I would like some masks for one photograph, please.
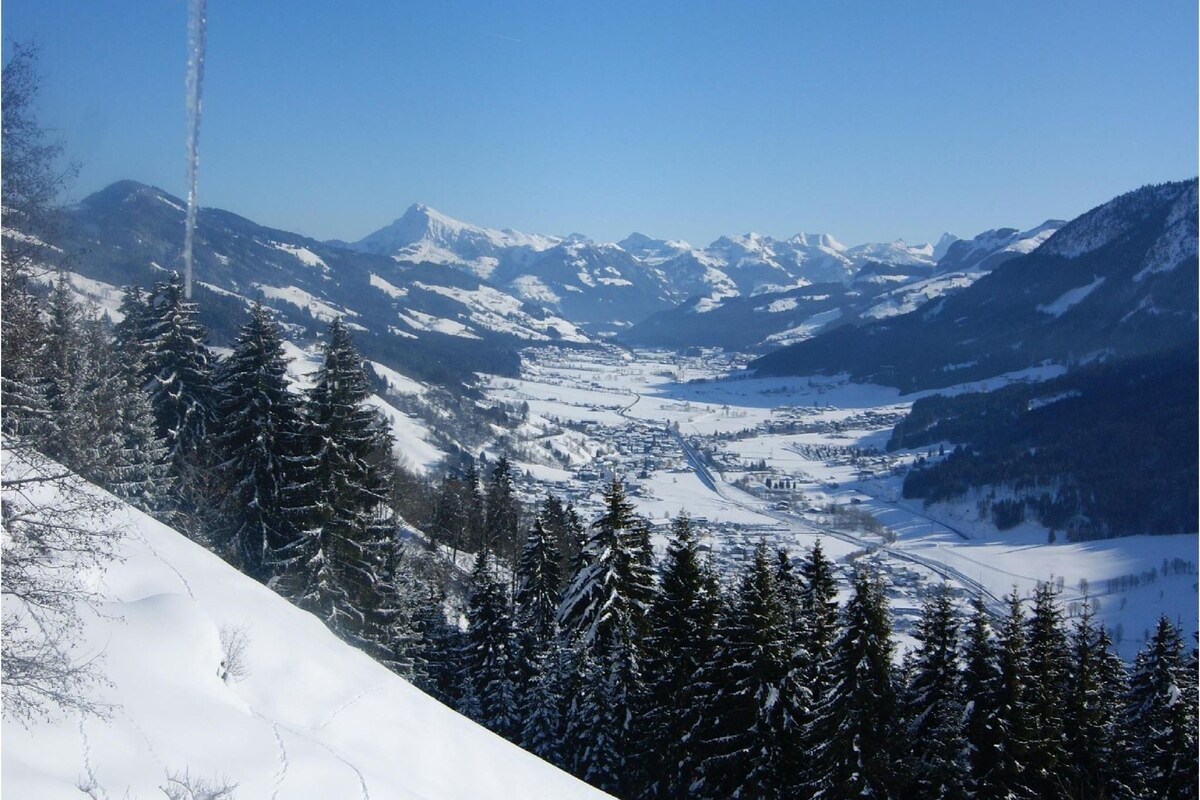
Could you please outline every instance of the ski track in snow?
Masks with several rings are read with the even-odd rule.
[[[91,759],[91,744],[85,730],[85,719],[81,716],[79,720],[79,730],[83,745],[83,754],[84,770],[87,777],[87,790],[82,789],[83,781],[80,785],[81,790],[97,800],[108,800],[108,794],[99,784]]]
[[[172,564],[161,556],[144,535],[140,534],[137,537],[144,543],[151,554],[171,570],[179,579],[183,585],[190,599],[197,600],[190,584],[180,571]]]
[[[281,786],[286,777],[290,763],[285,745],[279,730],[280,725],[251,707],[250,714],[256,719],[269,726],[279,749],[279,765],[273,776],[274,783],[270,800],[277,800]]]
[[[277,723],[273,722],[271,724],[272,732],[276,740],[280,750],[280,762],[279,769],[274,776],[275,782],[270,800],[277,800],[280,788],[287,775],[289,764],[288,754]]]
[[[164,774],[169,771],[167,766],[159,754],[153,743],[144,730],[132,716],[122,708],[118,710],[142,739],[147,747],[147,751],[156,762],[158,763]]]
[[[337,708],[322,722],[314,730],[322,730],[332,723],[335,718],[365,697],[376,692],[380,691],[386,687],[383,686],[375,686],[360,693],[351,698]]]
[[[278,738],[278,731],[280,727],[292,734],[308,741],[320,747],[325,750],[336,759],[353,771],[357,778],[360,785],[362,800],[370,800],[369,790],[363,774],[354,764],[347,760],[323,742],[305,733],[286,726],[282,726],[277,723],[272,723]],[[282,748],[282,742],[280,738],[280,745]]]

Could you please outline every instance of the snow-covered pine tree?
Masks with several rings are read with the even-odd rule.
[[[717,689],[710,707],[711,720],[704,738],[705,758],[701,771],[703,792],[710,797],[745,798],[785,798],[793,795],[797,760],[789,750],[798,746],[802,713],[806,706],[806,691],[794,678],[792,640],[787,612],[776,581],[776,566],[766,545],[760,542],[749,567],[743,576],[728,617],[721,623],[719,652],[715,660]]]
[[[229,522],[229,539],[225,544],[225,556],[244,573],[265,583],[275,575],[275,555],[293,540],[295,516],[287,488],[297,477],[297,460],[301,454],[299,402],[289,390],[281,329],[263,305],[256,303],[251,307],[250,318],[240,331],[231,355],[221,363],[217,378],[219,420],[217,446],[220,456],[219,469],[225,474],[230,489],[223,499],[224,513]]]
[[[146,363],[150,375],[149,392],[156,419],[158,437],[166,443],[168,469],[176,483],[176,525],[198,540],[209,543],[220,536],[212,529],[220,524],[214,512],[224,491],[221,479],[213,468],[212,449],[206,446],[210,426],[215,416],[215,400],[212,387],[213,360],[206,346],[207,332],[196,320],[197,304],[185,299],[179,275],[174,272],[169,282],[156,284],[146,334],[150,342]]]
[[[131,285],[123,288],[122,299],[118,309],[122,319],[114,326],[115,344],[124,357],[136,357],[144,383],[151,378],[148,361],[150,347],[152,343],[151,328],[153,320],[151,305],[151,297],[139,286]]]
[[[647,735],[644,741],[642,757],[646,779],[646,796],[657,798],[685,798],[690,796],[690,787],[697,777],[694,770],[702,758],[697,729],[702,721],[704,696],[699,690],[699,672],[716,654],[716,625],[720,609],[719,583],[714,570],[700,555],[698,536],[686,513],[673,520],[672,532],[661,571],[660,591],[654,602],[650,616],[651,632],[646,646],[645,675],[647,687]]]
[[[520,719],[520,743],[522,748],[563,769],[569,769],[564,742],[566,735],[564,720],[567,707],[570,669],[572,663],[568,649],[560,639],[555,639],[539,652],[536,661],[532,663],[532,683],[523,692]]]
[[[76,472],[90,475],[99,455],[96,451],[97,420],[88,412],[88,390],[95,382],[96,365],[88,359],[83,340],[83,318],[81,309],[74,299],[65,272],[58,272],[47,306],[45,361],[41,366],[46,407],[46,425],[41,436],[40,449],[47,455]]]
[[[152,380],[150,390],[160,435],[168,444],[169,462],[177,475],[185,471],[185,464],[206,442],[210,423],[215,412],[212,387],[213,359],[206,346],[207,330],[196,320],[197,305],[184,297],[182,283],[177,273],[173,273],[170,281],[156,285],[150,308],[150,318],[146,331],[150,344],[147,361]]]
[[[832,563],[825,555],[818,537],[801,566],[802,582],[800,592],[801,607],[805,620],[803,645],[818,673],[824,663],[828,661],[839,626],[838,608],[836,600],[837,586]],[[820,700],[820,684],[818,680],[814,684],[815,702]]]
[[[149,398],[142,387],[140,361],[136,354],[127,360],[114,345],[109,326],[104,319],[89,313],[83,325],[83,344],[88,377],[85,389],[85,405],[94,437],[93,450],[96,455],[90,468],[82,471],[85,476],[148,513],[158,513],[169,506],[173,484],[167,471],[165,443],[156,436],[154,417]]]
[[[944,800],[966,800],[969,778],[966,740],[962,729],[964,704],[961,692],[959,661],[958,623],[949,587],[943,583],[927,598],[915,635],[918,644],[912,658],[910,682],[904,693],[902,717],[908,751],[904,771],[907,796],[915,798],[940,798]]]
[[[3,367],[0,371],[0,409],[4,410],[0,421],[4,432],[9,434],[34,435],[44,424],[46,411],[44,369],[46,358],[46,331],[39,301],[29,288],[29,276],[6,258],[0,266],[0,348],[3,352]],[[11,237],[2,236],[6,248]]]
[[[466,546],[468,550],[477,553],[486,547],[485,526],[485,514],[484,499],[478,470],[473,460],[468,460],[463,473],[465,514],[466,518]]]
[[[854,575],[854,592],[845,609],[843,628],[833,646],[830,664],[830,689],[815,712],[815,718],[807,736],[816,763],[815,782],[810,788],[815,798],[885,798],[894,796],[897,779],[899,736],[896,689],[893,677],[891,627],[890,615],[880,578],[867,568],[859,568]]]
[[[1020,597],[1015,588],[1007,598],[1008,612],[1001,624],[998,638],[997,659],[999,670],[999,681],[992,699],[999,736],[993,754],[991,768],[976,786],[976,795],[981,798],[1022,798],[1035,796],[1028,787],[1026,773],[1029,754],[1030,729],[1027,690],[1029,679],[1029,659],[1026,620]]]
[[[517,724],[512,662],[514,635],[505,588],[492,573],[490,552],[485,550],[478,554],[471,576],[467,608],[467,669],[479,715],[476,721],[498,734],[515,742],[518,738],[519,728]]]
[[[535,682],[537,665],[558,636],[557,613],[561,600],[559,588],[561,584],[559,554],[556,541],[549,533],[541,518],[536,517],[526,538],[516,568],[516,591],[514,599],[514,613],[518,635],[517,660],[517,676],[519,691],[523,693]]]
[[[511,465],[506,456],[501,456],[493,468],[488,481],[485,502],[484,530],[485,534],[485,547],[508,564],[515,562],[521,543],[519,532],[520,509],[515,494]]]
[[[982,595],[976,595],[972,600],[972,612],[965,631],[960,692],[965,704],[963,727],[969,763],[969,787],[973,798],[993,798],[994,783],[989,783],[995,775],[1004,745],[1000,706],[1002,682],[996,644],[993,636],[991,619]]]
[[[1164,615],[1158,621],[1153,634],[1136,658],[1130,681],[1127,719],[1134,756],[1135,771],[1141,796],[1165,800],[1180,800],[1196,797],[1197,775],[1197,709],[1194,702],[1196,674],[1185,665],[1180,629]]]
[[[644,691],[642,683],[642,656],[648,630],[648,613],[655,594],[648,526],[636,515],[620,481],[614,480],[605,493],[606,512],[594,523],[581,558],[582,565],[566,593],[557,618],[567,640],[586,650],[590,667],[571,713],[572,730],[591,730],[592,744],[575,751],[577,774],[603,788],[614,789],[608,776],[617,775],[619,794],[633,796],[643,779],[634,768],[642,734]]]
[[[646,632],[647,613],[655,595],[648,527],[635,513],[633,504],[627,500],[623,483],[614,479],[604,494],[605,512],[593,525],[581,558],[582,566],[573,579],[559,609],[559,624],[571,638],[577,638],[589,646],[603,645],[614,638],[620,625],[627,621],[629,630],[641,641]]]
[[[1127,691],[1127,678],[1123,663],[1111,650],[1107,634],[1094,622],[1091,602],[1086,600],[1070,639],[1071,662],[1063,713],[1066,735],[1063,768],[1060,772],[1062,787],[1061,796],[1078,800],[1131,797],[1132,793],[1127,784],[1130,767],[1122,722],[1123,701]]]
[[[389,652],[389,624],[396,600],[394,587],[395,523],[389,506],[391,438],[376,410],[365,402],[370,393],[363,363],[341,318],[331,323],[321,368],[304,404],[305,455],[300,479],[292,489],[298,516],[298,535],[281,551],[279,586],[283,594],[323,619],[330,628],[346,640],[385,658]]]
[[[1070,671],[1070,654],[1057,590],[1052,582],[1044,582],[1035,589],[1033,610],[1028,623],[1029,678],[1025,685],[1030,735],[1025,784],[1039,796],[1051,796],[1061,791],[1059,775],[1065,754],[1065,733],[1063,717],[1063,699],[1066,695],[1068,675]]]

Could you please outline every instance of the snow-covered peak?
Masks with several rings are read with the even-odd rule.
[[[960,238],[948,232],[944,232],[936,244],[933,248],[932,255],[935,262],[939,261],[946,253],[954,242],[959,241]]]
[[[499,230],[473,225],[448,216],[421,203],[416,203],[391,224],[367,236],[354,245],[355,249],[391,256],[401,261],[466,264],[485,277],[495,265],[495,259],[509,250],[544,251],[564,241],[560,237],[523,233],[509,229]]]
[[[798,233],[786,240],[787,244],[802,248],[813,248],[838,253],[845,252],[848,248],[829,234]]]
[[[935,262],[933,255],[935,248],[932,244],[909,245],[901,238],[888,243],[870,243],[848,248],[847,253],[859,264],[871,262],[909,266],[932,266]]]
[[[1018,255],[1026,254],[1038,248],[1066,224],[1063,220],[1051,219],[1029,230],[1021,231],[1014,228],[1003,228],[986,231],[969,240],[958,240],[951,243],[937,263],[938,272],[959,271],[989,270]]]

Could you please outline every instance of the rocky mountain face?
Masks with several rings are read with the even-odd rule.
[[[1022,233],[998,231],[983,235],[994,243],[1009,241],[1005,248],[973,263],[981,265],[1000,256],[1006,260],[956,292],[931,297],[898,315],[884,315],[856,326],[846,325],[766,355],[753,364],[760,374],[809,374],[819,372],[849,372],[853,377],[897,386],[904,390],[941,387],[1051,363],[1066,365],[1135,356],[1197,341],[1197,184],[1194,180],[1146,187],[1117,198],[1048,233],[1046,229]],[[964,272],[944,272],[944,264],[963,265],[968,251],[955,242],[929,281],[939,281]],[[1030,248],[1030,252],[1008,256],[1015,249]]]

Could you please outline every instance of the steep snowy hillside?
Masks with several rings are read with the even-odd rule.
[[[86,614],[79,655],[96,657],[109,683],[92,689],[92,699],[110,705],[109,719],[68,715],[33,722],[28,729],[6,718],[3,728],[2,793],[7,798],[76,799],[90,792],[91,798],[158,798],[170,775],[237,784],[236,798],[464,800],[483,798],[598,798],[606,796],[449,710],[330,634],[316,618],[301,611],[179,534],[127,506],[91,524],[121,529],[117,561],[84,577],[97,594],[97,614]],[[244,643],[239,674],[222,676],[231,632],[239,632]],[[36,498],[39,503],[55,503],[55,493],[45,491]]]

